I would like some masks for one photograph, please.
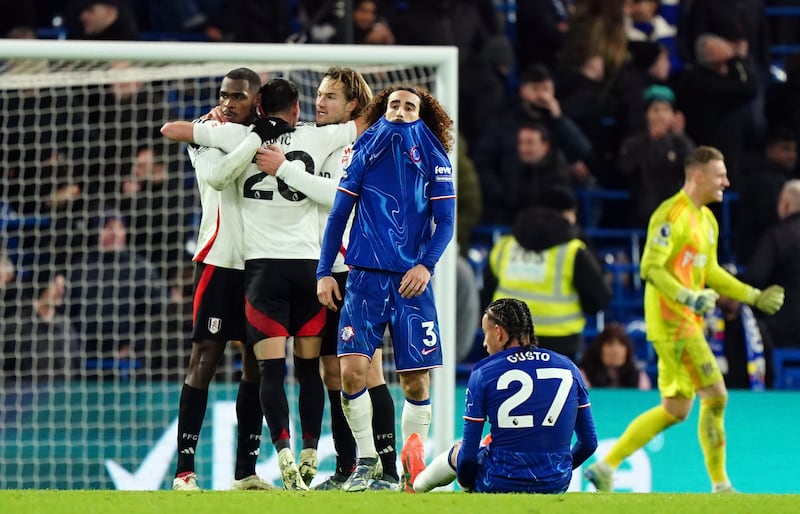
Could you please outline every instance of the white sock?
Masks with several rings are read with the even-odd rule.
[[[355,440],[358,450],[359,457],[377,457],[377,452],[374,444],[372,422],[372,406],[370,397],[365,388],[354,397],[349,399],[342,393],[342,408]]]
[[[404,443],[412,433],[419,433],[424,443],[427,440],[428,436],[432,413],[431,403],[420,405],[409,402],[406,398],[403,408],[401,418],[401,432]]]
[[[413,485],[415,492],[427,492],[437,487],[448,485],[456,479],[456,472],[449,462],[450,458],[451,448],[435,457],[432,461],[416,478]]]

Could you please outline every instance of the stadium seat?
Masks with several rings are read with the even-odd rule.
[[[774,389],[781,390],[800,390],[800,349],[790,348],[775,348],[773,351],[773,360],[775,375]]]
[[[84,362],[84,369],[87,371],[97,371],[101,374],[111,374],[117,376],[122,380],[129,380],[133,371],[140,369],[142,365],[141,361],[137,359],[93,358],[87,358]]]

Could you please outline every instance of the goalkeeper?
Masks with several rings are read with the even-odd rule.
[[[701,145],[690,154],[685,165],[685,183],[680,191],[662,203],[651,215],[641,266],[641,275],[646,282],[644,303],[647,337],[653,344],[658,357],[658,386],[661,397],[661,404],[643,413],[633,420],[605,457],[586,469],[586,477],[601,491],[613,490],[613,473],[622,461],[667,428],[686,419],[692,407],[695,394],[700,396],[698,435],[713,492],[733,492],[726,470],[724,414],[728,396],[721,372],[704,336],[702,315],[714,307],[719,293],[754,306],[768,314],[775,314],[783,304],[784,290],[775,284],[762,291],[739,281],[721,267],[717,260],[718,224],[707,204],[722,201],[724,191],[729,185],[723,154],[714,148]]]

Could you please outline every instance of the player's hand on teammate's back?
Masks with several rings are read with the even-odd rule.
[[[784,288],[778,285],[771,285],[759,293],[754,304],[757,308],[767,314],[774,314],[781,308],[784,302],[785,294]]]
[[[318,280],[317,285],[317,296],[319,301],[322,305],[335,312],[338,310],[337,303],[342,301],[342,295],[337,282],[332,276],[326,276]]]
[[[413,268],[406,272],[401,281],[399,291],[403,298],[409,298],[421,295],[425,290],[430,280],[431,276],[430,272],[423,264],[416,264]]]
[[[256,164],[259,170],[270,175],[275,176],[277,170],[286,159],[285,156],[279,147],[275,145],[269,145],[266,147],[261,147],[257,150],[256,157]]]
[[[700,291],[692,291],[688,289],[681,290],[677,297],[677,301],[686,305],[697,314],[704,314],[713,309],[719,297],[718,293],[712,289],[707,288]]]

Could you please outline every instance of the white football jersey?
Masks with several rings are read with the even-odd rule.
[[[304,194],[288,186],[284,181],[262,172],[251,161],[235,181],[241,197],[242,215],[244,226],[244,260],[264,258],[297,259],[318,259],[320,254],[320,242],[321,236],[318,204]],[[357,136],[355,122],[343,124],[318,127],[307,125],[298,125],[295,131],[284,134],[276,140],[268,143],[279,145],[289,162],[299,160],[304,164],[306,173],[314,175],[331,153],[351,143]],[[227,153],[233,152],[250,134],[248,127],[230,123],[196,124],[194,128],[194,141],[199,144],[216,147]]]
[[[351,144],[330,155],[317,174],[330,178],[333,186],[334,195],[340,180],[344,175],[344,171],[350,163],[352,155],[352,144]],[[332,272],[336,273],[341,272],[348,271],[349,267],[344,262],[345,250],[347,246],[347,241],[355,210],[351,214],[347,227],[344,232],[342,244],[332,267]],[[324,230],[332,207],[332,203],[329,205],[318,205],[320,228],[320,235],[324,234]]]
[[[225,155],[220,149],[190,144],[188,151],[189,158],[195,170],[201,205],[201,217],[197,240],[197,249],[193,258],[194,261],[231,269],[244,270],[243,243],[243,226],[239,194],[235,184],[231,184],[219,191],[210,185],[206,177],[217,172],[216,167]]]

